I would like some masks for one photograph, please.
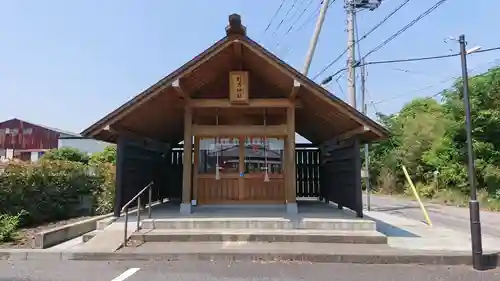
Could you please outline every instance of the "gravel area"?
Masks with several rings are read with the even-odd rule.
[[[0,249],[10,249],[14,248],[19,249],[28,249],[32,248],[32,242],[34,238],[35,234],[44,231],[62,226],[91,218],[91,216],[84,216],[48,223],[39,225],[39,226],[28,228],[23,228],[18,231],[17,238],[14,242],[6,242],[4,243],[0,242]]]

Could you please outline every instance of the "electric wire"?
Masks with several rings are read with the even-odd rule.
[[[460,53],[451,53],[453,54],[437,55],[435,56],[419,57],[404,59],[384,60],[378,61],[374,61],[362,63],[356,66],[368,65],[385,64],[397,63],[412,62],[419,61],[432,60],[441,59],[460,56]],[[494,47],[475,51],[467,55],[473,55],[481,53],[489,52],[493,51],[500,50],[500,46],[498,47]]]
[[[320,10],[321,5],[322,1],[316,8],[302,23],[299,27],[295,29],[293,33],[297,34],[298,33],[313,22],[315,22],[313,20],[318,17]],[[291,47],[290,46],[290,42],[289,42],[285,44],[284,51],[282,56],[285,56],[294,49]]]
[[[282,8],[285,2],[285,0],[282,0],[279,6],[274,15],[271,19],[266,28],[261,36],[261,38],[263,38],[269,29],[272,24],[274,20],[277,16],[279,12]]]
[[[376,52],[385,46],[390,42],[396,38],[407,30],[415,24],[427,16],[447,1],[448,0],[440,0],[430,8],[425,11],[422,13],[416,18],[399,30],[388,38],[383,42],[370,51],[366,53],[363,59]]]
[[[275,30],[273,32],[271,36],[274,37],[276,33],[282,25],[285,20],[288,16],[290,12],[295,6],[297,4],[298,0],[294,0],[294,1],[291,7],[288,9],[283,18],[279,23]]]
[[[366,38],[375,31],[386,22],[395,14],[411,1],[412,0],[406,0],[402,3],[391,12],[387,15],[378,23],[374,26],[366,33],[354,43],[358,43]],[[345,55],[351,46],[348,46],[346,49],[333,60],[329,63],[318,73],[313,77],[313,81],[321,75],[333,65]]]
[[[305,8],[301,11],[299,15],[287,30],[282,37],[277,43],[275,47],[278,48],[280,45],[286,38],[293,28],[302,17],[311,5],[313,2],[313,0],[309,0],[308,3]]]

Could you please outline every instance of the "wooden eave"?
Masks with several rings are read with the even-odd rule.
[[[262,75],[251,78],[259,81],[258,85],[265,85],[273,93],[281,93],[288,91],[282,97],[298,96],[302,105],[296,112],[296,132],[300,134],[314,143],[320,143],[337,137],[346,138],[354,134],[358,135],[367,142],[387,138],[390,132],[368,117],[358,111],[278,58],[254,41],[245,36],[226,36],[184,65],[97,122],[82,132],[83,136],[90,137],[110,142],[116,142],[116,136],[124,132],[155,138],[147,133],[135,131],[146,125],[151,128],[155,127],[162,128],[162,141],[178,142],[183,139],[182,114],[183,106],[186,101],[193,98],[200,98],[197,93],[208,92],[217,92],[217,89],[227,88],[228,84],[223,78],[227,77],[227,72],[243,65],[250,70],[251,76],[253,71]],[[209,78],[207,72],[203,72],[203,67],[211,68],[219,65],[220,74],[210,70]],[[158,118],[152,113],[169,111],[171,115]],[[142,106],[148,106],[147,110],[135,111]],[[172,121],[167,125],[161,122],[165,119]],[[128,119],[128,125],[123,126],[122,120]],[[131,115],[136,115],[134,122]],[[250,92],[252,98],[252,86]]]

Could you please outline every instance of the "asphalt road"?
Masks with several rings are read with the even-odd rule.
[[[470,233],[469,214],[468,208],[462,208],[451,206],[446,206],[430,203],[425,203],[429,215],[433,224],[437,226],[441,226],[466,233]],[[401,216],[417,220],[424,221],[424,216],[417,202],[405,198],[386,196],[378,196],[370,195],[371,211],[378,211]],[[495,237],[500,237],[500,213],[494,212],[481,211],[481,216],[482,234]],[[366,194],[363,194],[363,200],[366,200]]]
[[[57,261],[20,261],[16,262],[0,261],[0,281],[10,281],[14,280],[33,281],[135,281],[183,280],[216,281],[273,280],[280,281],[303,280],[313,281],[317,280],[340,281],[428,281],[433,280],[468,281],[472,280],[479,281],[500,281],[500,270],[496,269],[478,273],[469,267],[449,267],[406,265],[370,265],[336,264],[319,263],[315,264],[305,263],[272,263],[228,262],[135,262]]]

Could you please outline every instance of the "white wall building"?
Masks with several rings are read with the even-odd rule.
[[[61,136],[58,141],[58,148],[72,148],[77,149],[89,155],[97,152],[101,152],[108,146],[113,144],[93,139],[89,139],[81,137],[69,136]]]

